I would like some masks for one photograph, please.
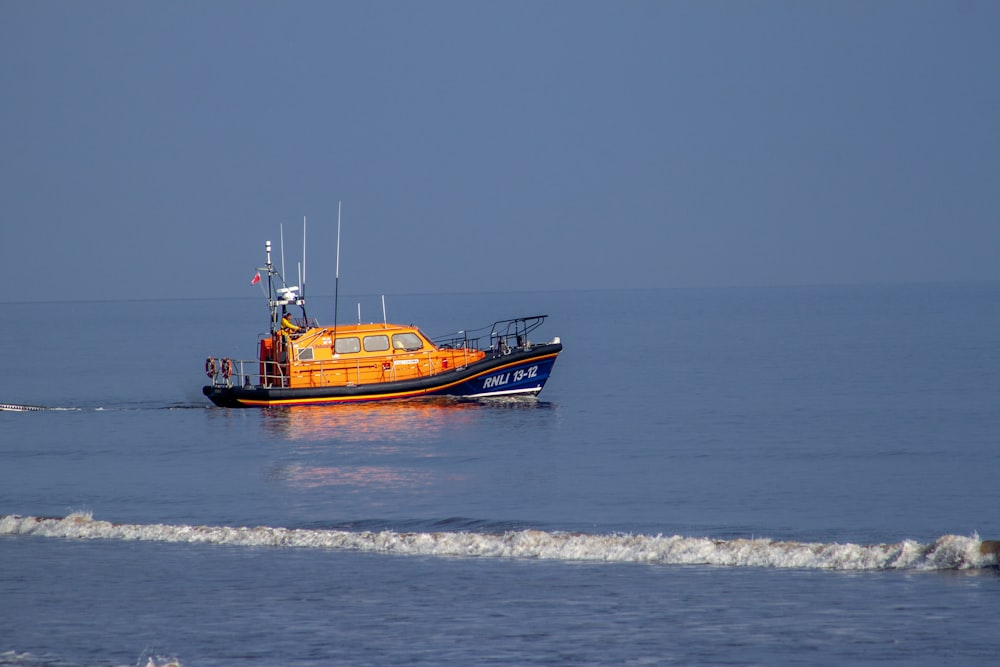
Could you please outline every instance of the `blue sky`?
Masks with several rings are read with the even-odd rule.
[[[1000,2],[893,1],[431,2],[6,2],[0,3],[0,216],[3,230],[2,301],[254,296],[248,280],[283,222],[288,266],[298,259],[303,215],[308,216],[308,284],[313,295],[333,293],[337,205],[343,201],[341,292],[395,294],[511,290],[807,284],[1000,279],[1000,85]]]

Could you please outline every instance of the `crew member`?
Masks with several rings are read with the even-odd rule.
[[[301,331],[301,327],[294,324],[289,313],[285,312],[282,316],[281,323],[281,330],[283,334],[290,335],[298,333]]]

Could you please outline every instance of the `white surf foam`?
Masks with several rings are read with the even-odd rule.
[[[777,541],[765,538],[724,540],[676,536],[602,535],[524,530],[499,534],[456,532],[413,533],[298,529],[274,527],[240,527],[149,524],[123,524],[94,520],[90,514],[76,513],[60,519],[12,515],[0,517],[0,535],[30,535],[71,539],[103,539],[261,547],[329,549],[409,555],[539,559],[597,562],[848,570],[914,569],[923,570],[988,568],[998,566],[996,551],[982,553],[979,536],[965,537],[946,534],[928,545],[908,540],[898,543],[870,545]]]
[[[61,661],[55,662],[50,658],[43,659],[28,652],[6,651],[0,653],[0,667],[51,667],[55,665],[69,665]],[[182,667],[180,662],[174,658],[157,656],[147,657],[147,661],[144,665],[140,660],[133,665],[142,665],[142,667]]]

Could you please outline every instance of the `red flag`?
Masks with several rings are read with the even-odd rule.
[[[261,273],[257,272],[250,282],[251,285],[255,285],[260,282],[261,278],[260,274]]]

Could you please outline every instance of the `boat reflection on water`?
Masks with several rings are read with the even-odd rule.
[[[522,409],[532,412],[548,405],[531,398],[508,398],[483,401],[443,399],[347,404],[334,406],[300,406],[265,410],[261,412],[266,430],[277,439],[288,443],[287,460],[271,468],[271,477],[301,489],[341,487],[346,491],[398,491],[419,492],[463,483],[463,475],[453,469],[447,472],[428,460],[453,455],[454,450],[441,444],[467,441],[461,433],[481,430],[483,422],[511,409]]]
[[[276,435],[295,441],[320,441],[382,443],[411,442],[469,422],[474,412],[485,407],[481,402],[442,399],[361,403],[332,406],[301,406],[266,410],[264,414],[265,427]]]

